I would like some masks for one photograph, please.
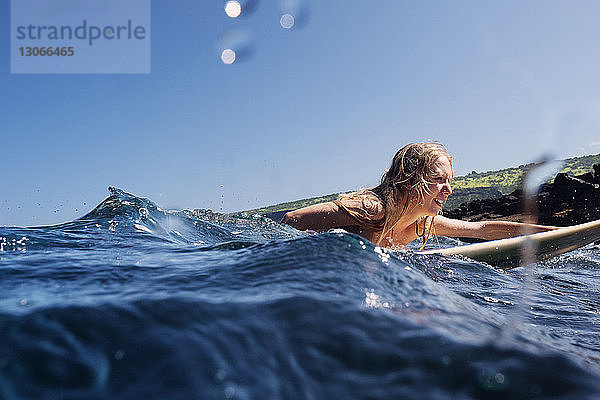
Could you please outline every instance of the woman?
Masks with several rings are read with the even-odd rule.
[[[526,227],[530,233],[557,229],[559,228],[502,221],[469,222],[446,218],[439,214],[444,203],[452,192],[451,184],[453,177],[452,159],[443,145],[435,143],[412,143],[401,148],[394,157],[390,169],[385,172],[379,185],[370,189],[363,189],[342,196],[337,200],[314,205],[288,212],[281,221],[300,230],[326,231],[331,228],[342,228],[360,235],[380,246],[395,248],[401,248],[419,237],[423,238],[423,246],[431,234],[456,237],[467,237],[491,240],[519,236]]]

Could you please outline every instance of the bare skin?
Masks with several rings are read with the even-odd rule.
[[[451,164],[445,156],[440,156],[433,165],[433,175],[430,179],[427,193],[422,201],[416,198],[409,199],[410,206],[395,224],[393,229],[381,243],[386,247],[399,247],[404,246],[418,238],[417,231],[417,225],[424,216],[435,216],[434,228],[436,235],[455,237],[467,237],[491,240],[521,236],[525,228],[530,233],[560,229],[556,227],[501,221],[492,221],[470,222],[443,217],[438,215],[444,203],[452,192],[451,183],[453,175]],[[325,231],[332,228],[345,227],[373,242],[378,242],[381,232],[370,230],[360,225],[345,211],[332,202],[325,202],[289,212],[285,215],[282,222],[301,230]],[[381,209],[381,217],[384,209]]]

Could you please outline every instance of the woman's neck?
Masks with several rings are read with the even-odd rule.
[[[420,211],[418,206],[413,205],[413,206],[408,208],[397,220],[392,226],[394,226],[394,229],[403,230],[413,224],[425,215],[422,211]]]

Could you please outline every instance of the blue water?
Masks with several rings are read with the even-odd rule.
[[[355,235],[337,231],[311,236],[259,216],[225,215],[206,210],[167,212],[150,201],[113,188],[109,197],[84,217],[58,226],[31,228],[0,228],[0,399],[437,399],[600,398],[600,247],[595,244],[535,266],[535,271],[518,268],[503,272],[471,260],[384,251]],[[441,246],[452,246],[458,242],[448,239]]]

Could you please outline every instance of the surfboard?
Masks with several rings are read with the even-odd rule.
[[[493,266],[505,269],[515,268],[520,265],[523,245],[529,240],[536,250],[536,256],[538,260],[544,260],[576,249],[586,245],[600,240],[600,220],[578,225],[561,228],[557,230],[506,239],[496,240],[453,247],[449,248],[418,251],[419,254],[436,254],[448,256],[461,255],[479,261],[485,262]]]

